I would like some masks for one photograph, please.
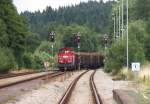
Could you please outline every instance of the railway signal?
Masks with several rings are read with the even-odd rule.
[[[107,34],[104,34],[103,38],[103,42],[105,49],[105,54],[106,56],[106,51],[109,40],[109,38]]]
[[[79,31],[75,36],[75,42],[77,43],[78,47],[78,61],[79,59],[78,64],[78,68],[80,71],[80,47],[81,35]]]
[[[51,42],[55,42],[55,32],[54,31],[50,32],[49,37],[49,38]]]
[[[55,36],[56,35],[54,31],[53,31],[49,33],[49,38],[50,42],[52,42],[51,46],[52,50],[52,58],[53,62],[52,67],[53,69],[54,59],[54,48]]]
[[[79,31],[75,36],[75,42],[78,44],[80,44],[81,36]]]
[[[109,40],[109,38],[107,34],[104,34],[102,38],[102,42],[105,47],[106,48],[108,44]]]
[[[77,43],[80,43],[80,35],[77,35]]]

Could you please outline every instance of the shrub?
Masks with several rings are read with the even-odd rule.
[[[16,64],[15,60],[14,55],[13,55],[11,50],[7,48],[0,48],[0,73],[4,73],[8,72],[8,71],[16,66]]]
[[[147,65],[147,64],[143,66],[142,65],[141,71],[140,71],[138,76],[138,80],[145,83],[146,84],[150,85],[150,68],[149,70],[150,64]]]
[[[125,54],[125,46],[122,44],[115,43],[117,44],[113,44],[112,46],[108,51],[106,55],[105,72],[106,71],[107,72],[111,72],[112,70],[119,71],[120,68],[121,70],[121,67],[125,65],[125,57],[126,59]]]
[[[33,68],[35,69],[39,69],[43,68],[43,57],[39,51],[35,51],[35,52],[32,57],[33,59]]]
[[[113,70],[117,72],[125,66],[126,66],[126,45],[121,42],[118,42],[114,43],[110,49],[108,51],[106,55],[105,71],[107,72],[111,72]],[[132,62],[140,62],[142,65],[145,61],[145,57],[143,49],[140,43],[135,40],[133,40],[131,41],[130,39],[129,44],[129,67],[130,67]]]
[[[23,57],[24,67],[27,68],[33,68],[33,61],[32,54],[30,53],[24,53]]]

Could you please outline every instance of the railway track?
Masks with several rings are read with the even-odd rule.
[[[103,104],[103,102],[97,90],[96,86],[94,82],[94,76],[96,72],[96,70],[95,70],[90,77],[90,83],[92,94],[94,99],[94,103],[97,104]]]
[[[23,77],[21,76],[20,75],[12,78],[8,78],[6,80],[6,78],[0,80],[0,89],[11,86],[17,84],[22,83],[28,81],[35,80],[33,79],[43,78],[44,80],[45,77],[49,79],[60,75],[64,74],[64,72],[55,72],[51,73],[43,74],[40,75],[29,77],[26,76],[21,79],[18,78],[19,79],[18,80],[12,81],[13,79],[16,79],[17,79],[17,77]],[[33,74],[35,74],[34,72]],[[9,81],[8,79],[9,79],[10,79]],[[8,84],[7,82],[8,81]]]
[[[37,71],[35,72],[26,72],[18,73],[14,73],[2,74],[0,75],[0,79],[8,78],[15,77],[19,76],[32,74],[37,73],[43,72],[41,71]]]
[[[73,81],[69,86],[67,90],[64,94],[62,98],[61,99],[58,104],[68,104],[68,102],[75,87],[77,83],[80,78],[81,77],[86,73],[89,71],[85,71],[85,72],[81,74],[75,79]],[[94,75],[96,71],[94,71],[91,75],[89,80],[90,82],[91,91],[93,98],[94,102],[93,100],[94,104],[103,104],[103,103],[99,95],[94,82]]]

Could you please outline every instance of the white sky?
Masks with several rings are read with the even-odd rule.
[[[66,6],[70,5],[74,4],[72,5],[77,4],[79,4],[81,2],[86,2],[89,0],[13,0],[13,2],[17,8],[17,9],[19,13],[27,10],[33,12],[38,10],[42,11],[44,9],[48,6],[51,6],[53,8],[58,8],[60,6]],[[103,0],[105,2],[109,0]],[[100,0],[95,0],[98,1]]]

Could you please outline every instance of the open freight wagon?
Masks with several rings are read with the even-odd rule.
[[[58,68],[61,70],[72,70],[77,69],[80,64],[81,69],[82,68],[98,68],[103,66],[103,59],[104,59],[103,55],[97,52],[73,52],[75,51],[71,48],[63,48],[59,50],[58,57]]]

